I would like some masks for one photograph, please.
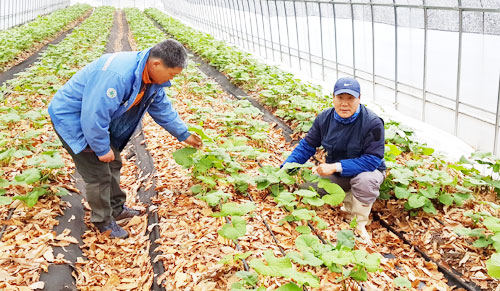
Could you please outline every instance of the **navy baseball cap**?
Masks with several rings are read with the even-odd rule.
[[[353,78],[345,77],[337,80],[334,87],[334,95],[338,95],[342,93],[347,93],[357,98],[359,98],[360,94],[360,84]]]

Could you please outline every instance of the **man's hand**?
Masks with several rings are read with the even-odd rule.
[[[101,162],[105,162],[108,163],[114,160],[115,158],[114,152],[110,149],[110,151],[104,155],[102,156],[98,156],[98,158]]]
[[[320,164],[316,169],[316,172],[321,176],[326,176],[331,175],[336,172],[336,165],[334,164],[322,163],[324,164]]]
[[[190,146],[194,147],[198,149],[202,147],[203,143],[200,137],[194,134],[191,134],[184,142],[190,145]]]

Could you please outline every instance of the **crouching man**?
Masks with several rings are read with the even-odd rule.
[[[283,164],[294,162],[302,164],[315,154],[317,147],[322,146],[327,153],[326,162],[316,168],[317,174],[330,180],[343,188],[346,193],[344,208],[349,214],[350,219],[356,216],[357,224],[356,231],[366,243],[371,244],[371,239],[365,228],[369,221],[369,216],[373,203],[379,195],[379,189],[385,177],[384,148],[384,125],[383,120],[370,110],[360,103],[360,85],[354,78],[340,78],[334,86],[333,107],[322,112],[317,116],[306,136],[293,151]],[[319,194],[324,194],[324,190],[319,189]]]

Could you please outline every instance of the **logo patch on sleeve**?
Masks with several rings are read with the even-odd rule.
[[[111,98],[115,98],[117,96],[117,92],[115,88],[108,88],[106,93],[107,97]]]

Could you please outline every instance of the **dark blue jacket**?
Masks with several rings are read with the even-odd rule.
[[[345,122],[340,122],[339,117],[335,118],[335,112],[334,108],[327,109],[318,115],[306,136],[294,150],[284,163],[290,162],[305,163],[311,156],[315,154],[317,147],[322,146],[327,151],[326,163],[333,163],[340,162],[342,166],[342,171],[341,176],[351,177],[363,172],[376,170],[385,171],[386,167],[384,161],[384,125],[383,120],[370,110],[363,105],[360,105],[359,114],[352,120]]]

